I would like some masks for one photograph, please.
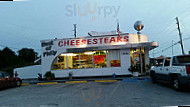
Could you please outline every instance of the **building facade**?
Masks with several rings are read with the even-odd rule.
[[[154,48],[158,46],[158,42],[148,42],[148,37],[145,35],[141,35],[125,33],[120,35],[121,36],[115,35],[109,35],[95,36],[75,38],[56,39],[46,40],[41,40],[41,49],[42,53],[41,57],[42,65],[41,69],[42,71],[42,75],[49,71],[55,74],[56,78],[68,77],[71,71],[74,77],[102,76],[109,76],[114,74],[119,75],[129,75],[132,73],[127,70],[132,65],[141,64],[141,69],[142,67],[141,73],[145,73],[146,69],[144,65],[149,64],[149,51]]]

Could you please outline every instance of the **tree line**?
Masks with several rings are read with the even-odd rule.
[[[23,48],[17,51],[17,53],[14,52],[14,51],[7,47],[3,48],[5,49],[0,50],[0,71],[4,71],[9,73],[12,74],[13,74],[13,69],[15,68],[22,67],[30,65],[34,65],[34,62],[37,58],[38,53],[33,50],[35,49]]]

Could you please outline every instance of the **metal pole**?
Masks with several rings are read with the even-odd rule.
[[[74,24],[74,33],[75,39],[77,35],[76,34],[76,24]]]
[[[173,39],[172,41],[172,57],[173,55]]]
[[[142,58],[141,47],[140,48],[140,63],[141,69],[141,73],[143,73],[143,69]]]
[[[140,52],[140,70],[141,70],[140,72],[142,75],[143,71],[143,67],[142,60],[141,47],[139,48]],[[139,32],[141,31],[137,32],[138,38],[139,44],[141,40],[139,39],[141,39],[140,36],[141,32]]]
[[[179,33],[180,41],[182,52],[183,56],[185,54],[184,51],[182,39],[182,35],[180,29],[178,17],[176,17],[177,25],[178,25],[178,29]]]

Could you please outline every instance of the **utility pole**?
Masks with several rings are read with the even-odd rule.
[[[76,39],[77,34],[76,36],[76,24],[74,24],[74,28],[73,32],[74,30],[74,35]]]
[[[173,55],[173,39],[172,41],[172,57]]]
[[[178,24],[178,29],[179,33],[180,41],[182,52],[183,56],[185,54],[184,51],[182,39],[182,34],[181,34],[179,22],[178,17],[176,17],[177,24],[176,22],[177,26]]]

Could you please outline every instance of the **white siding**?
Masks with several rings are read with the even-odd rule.
[[[41,65],[32,65],[34,66],[29,66],[25,67],[17,68],[14,69],[14,73],[17,72],[18,73],[18,77],[22,79],[27,79],[38,78],[38,73],[41,73]]]

